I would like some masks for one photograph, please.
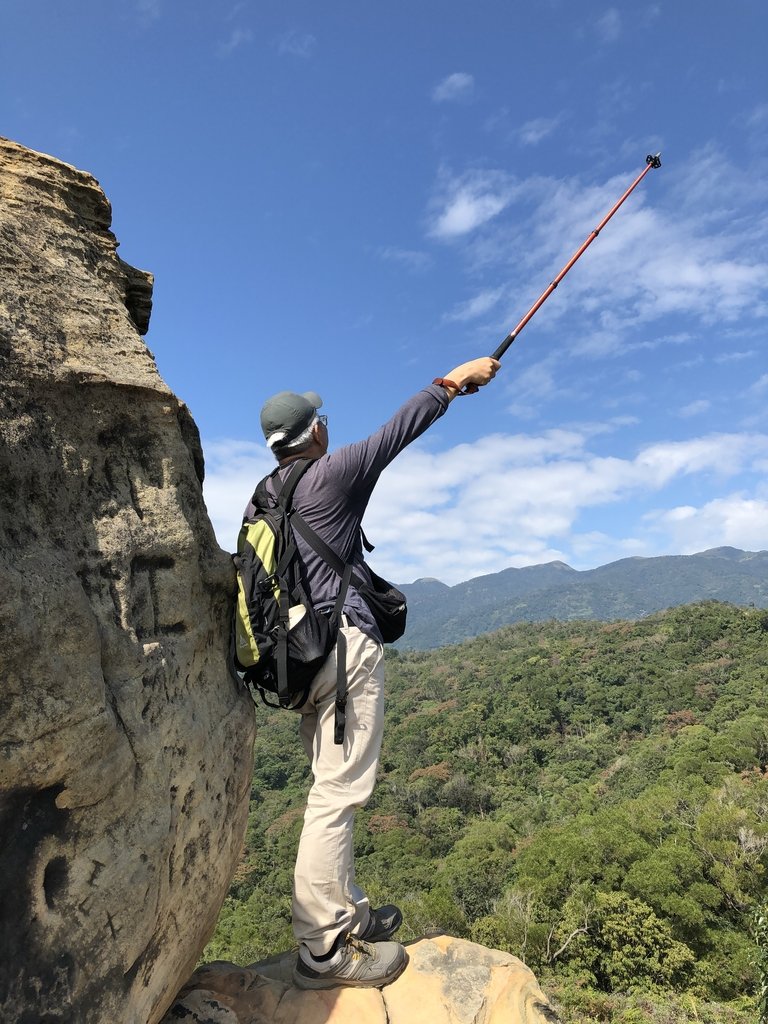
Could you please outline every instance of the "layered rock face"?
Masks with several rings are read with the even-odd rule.
[[[140,335],[148,326],[153,279],[117,258],[108,202],[92,176],[0,138],[0,1019],[17,1022],[150,1024],[160,1019],[194,965],[212,930],[240,850],[247,815],[254,719],[252,703],[227,673],[227,658],[233,579],[230,560],[216,544],[201,496],[203,462],[197,431],[188,411],[163,382]]]
[[[409,964],[400,978],[383,990],[342,988],[320,991],[301,991],[291,986],[290,979],[296,953],[286,954],[244,969],[222,962],[200,967],[178,998],[162,1023],[213,1024],[341,1024],[556,1024],[559,1019],[540,989],[532,972],[514,956],[446,936],[440,936],[409,945]]]

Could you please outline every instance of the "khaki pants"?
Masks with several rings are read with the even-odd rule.
[[[309,698],[301,710],[300,734],[312,767],[313,778],[296,861],[293,895],[293,931],[298,942],[304,944],[315,957],[327,953],[339,932],[362,932],[369,919],[368,899],[355,883],[353,836],[354,812],[368,802],[374,787],[382,739],[384,700],[384,663],[382,646],[355,627],[345,626],[348,695],[344,745],[334,745],[334,724],[336,685],[336,649],[331,653],[314,681]]]

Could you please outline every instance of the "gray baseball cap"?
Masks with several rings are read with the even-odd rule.
[[[310,391],[299,394],[287,391],[283,391],[269,398],[263,405],[260,416],[261,426],[267,443],[270,447],[288,443],[300,435],[311,423],[318,409],[323,403],[321,398],[317,393]]]

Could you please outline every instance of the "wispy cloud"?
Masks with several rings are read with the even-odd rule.
[[[135,8],[140,18],[145,24],[155,21],[160,18],[162,11],[162,0],[134,0],[135,4]]]
[[[504,293],[504,288],[496,288],[482,291],[470,299],[459,305],[451,312],[446,315],[445,319],[449,321],[468,321],[484,315],[496,306]]]
[[[513,400],[510,405],[510,412],[520,420],[534,419],[539,404],[543,401],[551,401],[556,397],[557,391],[554,368],[555,364],[553,357],[548,357],[532,364],[516,376]]]
[[[748,395],[754,398],[761,398],[767,394],[768,394],[768,374],[763,374],[748,389]]]
[[[704,399],[700,399],[688,403],[679,410],[678,415],[682,418],[690,418],[707,412],[711,406],[711,401]]]
[[[519,138],[521,143],[528,146],[537,144],[554,132],[559,122],[559,118],[539,118],[527,121],[521,127],[519,131]]]
[[[538,322],[553,328],[566,315],[571,323],[569,334],[574,351],[595,356],[628,351],[628,336],[645,328],[647,337],[633,341],[636,346],[658,344],[651,327],[669,315],[687,324],[687,336],[695,322],[705,327],[739,325],[741,330],[768,317],[768,221],[752,216],[756,187],[762,200],[762,184],[730,167],[726,159],[707,150],[693,155],[689,165],[676,169],[675,179],[660,193],[655,187],[656,170],[630,198],[541,313]],[[434,237],[461,241],[470,234],[464,248],[470,280],[481,272],[489,290],[505,284],[508,295],[530,295],[532,299],[565,263],[631,180],[626,172],[598,185],[588,186],[575,180],[535,179],[516,181],[503,172],[488,169],[450,176],[442,172],[436,184],[428,230]],[[495,266],[500,280],[492,281]],[[510,320],[520,311],[512,309]]]
[[[755,350],[723,352],[715,356],[714,362],[718,364],[737,362],[752,358],[757,354]]]
[[[413,250],[390,246],[384,246],[377,250],[378,255],[385,261],[398,264],[413,272],[421,272],[427,269],[431,264],[432,260],[429,254],[421,250]]]
[[[599,40],[606,44],[614,43],[619,39],[622,29],[622,21],[620,13],[617,9],[612,7],[607,9],[603,15],[596,21],[595,27]]]
[[[514,187],[510,178],[501,172],[471,171],[457,178],[444,175],[439,192],[432,204],[433,210],[429,232],[432,236],[443,239],[450,239],[467,234],[497,216],[513,199]]]
[[[309,58],[317,46],[317,38],[310,33],[294,30],[290,30],[277,37],[275,44],[278,52],[281,56],[285,55],[303,58]]]
[[[244,29],[236,28],[231,31],[227,40],[222,42],[217,46],[216,51],[217,56],[221,58],[226,58],[237,49],[252,42],[253,38],[253,32],[249,29]]]
[[[747,112],[744,119],[747,126],[754,129],[764,130],[768,124],[768,103],[763,103],[756,106]]]
[[[654,3],[646,6],[641,12],[641,20],[644,25],[650,25],[656,21],[661,15],[662,11],[661,4]]]
[[[474,79],[471,74],[464,72],[455,72],[446,77],[433,88],[432,97],[435,102],[446,102],[469,98],[474,90]]]
[[[768,103],[762,103],[751,110],[746,115],[745,124],[748,141],[754,152],[765,152],[768,147]]]

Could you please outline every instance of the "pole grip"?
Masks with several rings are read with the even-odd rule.
[[[496,360],[500,360],[514,341],[517,334],[513,331],[508,334],[502,342],[492,354],[491,357]]]

